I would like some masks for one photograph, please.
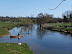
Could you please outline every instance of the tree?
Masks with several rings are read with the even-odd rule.
[[[67,22],[67,18],[68,17],[64,16],[63,15],[64,19],[63,18],[64,22]]]
[[[72,12],[70,15],[70,21],[72,24]]]
[[[41,13],[39,13],[37,17],[37,24],[39,24],[40,25],[40,29],[41,28],[41,24],[52,22],[55,22],[56,20],[57,19],[53,19],[53,15],[50,15],[46,13],[45,14]]]
[[[72,22],[72,11],[66,11],[62,14],[63,18],[65,15],[67,19],[66,20],[70,22]]]

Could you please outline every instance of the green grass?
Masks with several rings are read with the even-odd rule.
[[[61,29],[61,27],[55,27],[52,29]]]
[[[49,24],[44,24],[41,26],[48,28],[46,27],[53,26],[53,29],[62,29],[66,31],[72,31],[72,28],[63,28],[66,26],[72,26],[72,23],[47,23]]]
[[[9,32],[5,30],[5,29],[0,27],[0,36],[8,34]]]
[[[72,23],[49,23],[44,26],[72,26]]]
[[[30,22],[25,23],[21,22],[14,22],[8,21],[6,22],[0,22],[0,36],[5,35],[9,33],[7,30],[4,29],[6,29],[10,30],[11,29],[14,27],[17,27],[15,26],[19,24],[23,25],[28,24],[26,25],[32,24],[34,23],[28,23]]]
[[[15,43],[0,43],[0,54],[34,54],[32,50],[30,50],[30,49],[26,43],[22,43],[22,45],[19,45]]]
[[[9,29],[13,29],[11,28],[17,25],[17,22],[13,22],[7,21],[9,22],[0,22],[0,36],[5,35],[10,33],[5,29],[11,30]],[[15,23],[15,24],[14,25],[14,23]]]
[[[65,28],[62,30],[68,31],[72,31],[72,28]]]
[[[4,28],[8,28],[9,30],[16,26],[18,24],[23,24],[20,22],[14,22],[8,21],[6,22],[0,22],[0,27]]]
[[[18,22],[14,22],[8,21],[6,22],[0,22],[0,27],[4,28],[8,28],[9,30],[16,26],[18,24],[23,24],[21,25],[28,24],[34,24],[32,23],[27,22],[29,23]]]

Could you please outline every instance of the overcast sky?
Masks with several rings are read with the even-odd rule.
[[[8,16],[12,17],[10,16],[16,17],[20,16],[24,17],[29,16],[37,16],[37,14],[42,13],[46,13],[55,15],[53,16],[55,17],[61,17],[63,12],[67,11],[68,10],[72,10],[72,0],[67,0],[62,3],[57,9],[53,10],[48,10],[54,8],[63,0],[0,0],[0,16]]]

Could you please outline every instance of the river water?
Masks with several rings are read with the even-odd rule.
[[[27,43],[31,49],[32,50],[34,51],[34,54],[72,54],[72,35],[70,34],[66,34],[59,32],[52,31],[44,29],[40,29],[37,25],[32,25],[34,26],[26,26],[16,27],[11,30],[10,31],[11,34],[8,36],[1,38],[0,39],[0,43],[19,43],[19,42],[23,43]],[[15,38],[10,38],[10,35],[17,35],[19,33],[20,35],[24,35],[24,37],[19,38],[21,39]],[[29,30],[29,34],[28,32]]]

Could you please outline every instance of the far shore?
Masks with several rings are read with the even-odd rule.
[[[62,32],[72,34],[72,24],[70,23],[50,23],[46,24],[42,24],[42,28],[54,31]]]

